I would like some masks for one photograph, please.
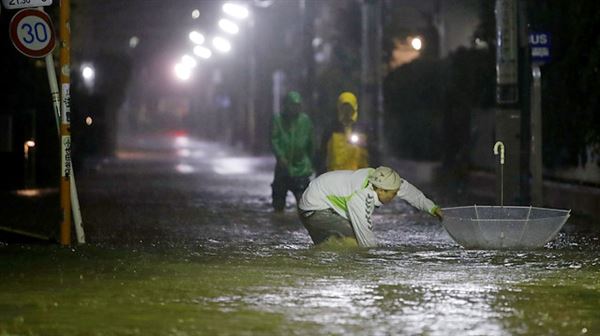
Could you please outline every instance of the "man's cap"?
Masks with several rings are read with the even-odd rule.
[[[341,93],[338,97],[338,105],[342,105],[342,104],[346,103],[352,106],[353,111],[357,111],[358,109],[358,105],[356,96],[351,92],[346,91]]]
[[[387,190],[395,190],[399,189],[402,182],[402,180],[398,173],[392,169],[388,167],[381,166],[377,168],[369,175],[368,180],[371,184],[379,188]]]
[[[295,91],[292,91],[288,92],[285,98],[286,103],[291,104],[301,104],[302,102],[302,98],[299,92]]]
[[[352,122],[356,122],[358,118],[358,105],[356,96],[352,93],[347,91],[341,93],[338,97],[337,104],[337,108],[338,118],[341,118],[340,113],[341,113],[341,109],[340,109],[342,105],[346,104],[350,105],[352,109],[352,113],[350,116],[350,118]]]

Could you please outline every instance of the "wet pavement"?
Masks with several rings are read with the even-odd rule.
[[[381,247],[363,250],[344,246],[314,247],[294,212],[295,202],[290,194],[285,214],[272,213],[270,203],[270,185],[274,160],[271,156],[257,157],[223,146],[181,136],[130,138],[116,157],[88,162],[78,178],[79,196],[88,244],[64,248],[51,243],[0,243],[0,335],[438,335],[594,335],[600,333],[600,234],[578,231],[569,226],[542,249],[531,251],[467,251],[455,243],[436,220],[399,201],[376,211],[374,223]],[[49,190],[28,203],[14,201],[13,206],[36,206],[19,218],[9,217],[6,223],[31,219],[49,236],[55,236],[56,211],[44,201],[57,197]],[[440,202],[446,202],[444,194],[428,185],[417,185]]]

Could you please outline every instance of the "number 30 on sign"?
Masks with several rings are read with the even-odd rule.
[[[16,13],[10,22],[9,33],[13,44],[17,50],[29,57],[38,58],[44,57],[50,53],[54,48],[56,43],[55,36],[50,17],[45,13],[41,11],[32,9],[23,9]]]

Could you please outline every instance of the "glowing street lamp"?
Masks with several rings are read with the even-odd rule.
[[[191,76],[191,68],[182,63],[176,63],[174,67],[174,73],[177,79],[181,80],[182,81],[188,81]]]
[[[248,17],[249,16],[249,12],[247,8],[241,5],[240,5],[233,3],[225,3],[222,7],[223,12],[235,18],[240,19],[244,19]]]
[[[87,63],[83,63],[80,68],[81,74],[82,80],[83,78],[83,83],[86,88],[91,91],[94,87],[95,75],[95,70],[94,68],[91,64]]]
[[[197,56],[204,59],[209,59],[212,55],[212,54],[211,50],[206,47],[202,46],[195,46],[193,50],[193,53]]]
[[[220,19],[218,23],[219,27],[224,31],[230,34],[236,34],[240,31],[238,25],[231,21],[227,19]]]
[[[188,36],[191,41],[196,44],[200,45],[204,43],[205,39],[204,35],[203,35],[197,31],[193,30],[195,31],[191,31]]]
[[[195,67],[196,67],[197,63],[195,59],[192,57],[186,54],[187,55],[183,55],[181,59],[181,64],[191,69]]]
[[[231,49],[231,45],[229,41],[221,37],[215,37],[212,41],[214,47],[219,51],[225,53],[229,52]]]
[[[191,14],[193,19],[198,19],[200,16],[200,11],[198,9],[194,9],[192,12],[192,14]]]
[[[87,82],[89,82],[93,81],[95,77],[95,73],[94,69],[90,66],[88,65],[86,65],[82,67],[82,71],[81,69],[83,79]]]
[[[136,36],[132,36],[129,40],[129,47],[133,49],[139,44],[139,38]]]

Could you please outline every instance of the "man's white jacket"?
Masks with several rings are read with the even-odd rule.
[[[377,244],[372,228],[372,215],[374,208],[382,204],[368,179],[369,175],[373,172],[373,167],[356,170],[341,170],[329,172],[319,176],[312,181],[304,193],[299,203],[299,208],[303,211],[314,211],[332,209],[340,215],[350,221],[359,246],[368,247],[376,246]],[[436,205],[419,190],[403,178],[397,196],[421,211],[432,213]]]

